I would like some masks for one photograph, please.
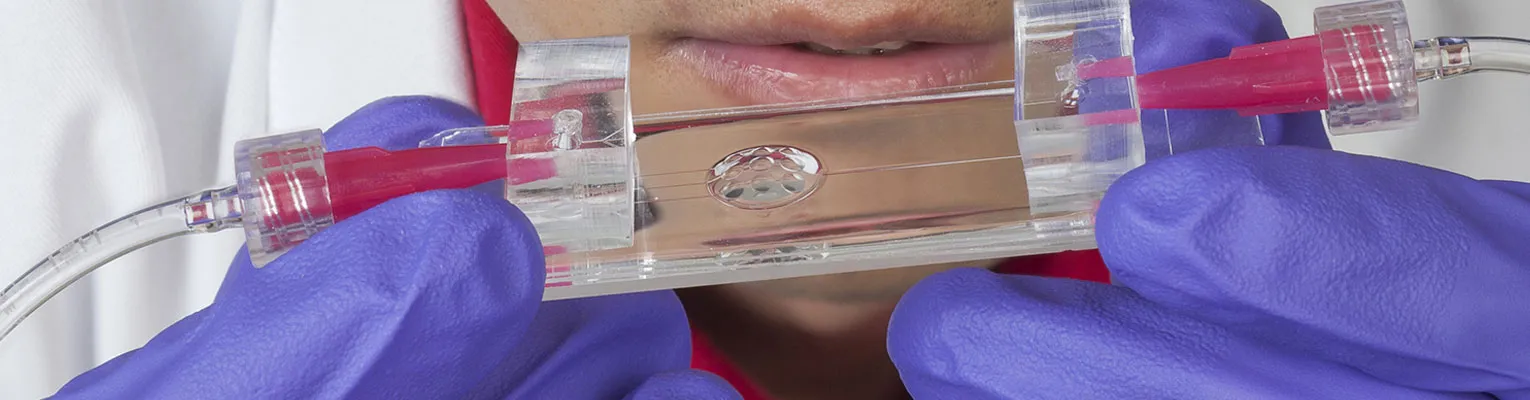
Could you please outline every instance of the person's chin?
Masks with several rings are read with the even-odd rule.
[[[913,286],[926,277],[948,270],[966,267],[984,267],[988,263],[944,264],[847,273],[745,283],[725,286],[765,295],[791,299],[837,303],[876,303],[895,302]]]

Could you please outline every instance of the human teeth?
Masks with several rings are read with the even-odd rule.
[[[885,42],[879,43],[870,47],[875,49],[890,50],[895,50],[900,49],[910,44],[910,42],[904,41],[896,41],[894,42]]]
[[[869,46],[846,49],[841,49],[821,44],[808,42],[802,45],[809,50],[825,54],[844,55],[883,55],[898,50],[902,49],[912,43],[905,41],[895,41],[893,42],[884,42]]]

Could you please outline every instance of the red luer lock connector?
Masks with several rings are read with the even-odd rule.
[[[371,147],[329,152],[324,155],[333,216],[337,221],[348,218],[388,200],[408,194],[429,190],[467,188],[506,177],[506,145],[498,144],[413,149],[393,152]]]
[[[264,221],[267,225],[280,226],[325,215],[334,221],[341,221],[396,197],[430,190],[463,189],[501,179],[517,182],[528,182],[549,178],[557,172],[550,159],[524,159],[506,160],[508,144],[496,143],[419,148],[391,151],[376,147],[368,147],[324,152],[318,137],[294,138],[286,147],[278,147],[251,156],[264,173],[257,187],[268,212]],[[551,123],[543,120],[509,125],[507,129],[490,132],[492,136],[510,141],[517,153],[531,153],[547,151],[545,140],[517,140],[532,138],[551,130]],[[538,148],[527,144],[544,144]]]
[[[371,147],[325,152],[320,131],[314,130],[243,141],[236,146],[238,190],[243,206],[243,218],[251,256],[256,265],[262,265],[326,227],[394,198],[423,191],[467,188],[501,179],[524,182],[546,179],[557,174],[553,159],[525,159],[507,160],[507,144],[488,144],[432,147],[394,151]],[[518,136],[513,130],[507,136]]]
[[[1144,109],[1234,109],[1245,116],[1329,110],[1333,101],[1351,102],[1386,101],[1393,96],[1393,77],[1387,72],[1393,55],[1377,41],[1380,26],[1359,26],[1343,31],[1331,31],[1312,36],[1236,48],[1228,57],[1140,75],[1137,81],[1139,99]],[[1324,52],[1323,42],[1346,43],[1347,53]]]
[[[1400,0],[1368,0],[1352,3],[1321,7],[1314,12],[1316,35],[1237,48],[1228,57],[1139,75],[1136,80],[1139,103],[1142,109],[1232,109],[1245,116],[1315,111],[1325,111],[1330,134],[1341,135],[1397,128],[1413,122],[1418,116],[1418,99],[1414,44],[1407,20],[1405,8]]]

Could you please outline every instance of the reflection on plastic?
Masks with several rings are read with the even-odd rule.
[[[626,221],[633,234],[630,246],[570,248],[618,229],[556,229],[561,221],[536,220],[548,247],[549,299],[643,290],[1004,257],[1090,247],[1088,234],[1040,235],[1036,224],[1080,227],[1079,223],[1031,219],[1023,169],[1014,132],[1012,82],[997,82],[868,98],[639,116],[633,121],[636,181],[634,215]],[[513,159],[558,159],[571,150],[558,150],[560,130],[528,120],[516,126],[446,132],[427,142],[434,144],[469,145],[498,140],[509,142]],[[587,190],[577,194],[540,181],[519,186],[544,185],[555,189],[532,193],[556,206],[560,195],[584,203],[619,205],[625,192]],[[578,179],[592,167],[554,162],[555,175]],[[581,103],[601,104],[601,97],[574,100],[540,99],[572,109],[590,109]],[[598,130],[585,130],[584,136],[613,137]],[[589,127],[619,127],[623,124],[585,124]],[[602,171],[622,168],[598,165]]]
[[[1137,106],[1126,0],[1016,1],[1017,80],[862,98],[627,117],[626,70],[595,67],[604,59],[626,56],[625,41],[593,39],[539,43],[522,50],[523,69],[518,71],[512,124],[492,133],[450,132],[431,140],[437,144],[500,140],[506,143],[511,175],[552,178],[506,182],[506,196],[532,218],[547,247],[548,299],[1000,258],[1092,248],[1092,209],[1112,181],[1148,159],[1186,149],[1259,141],[1257,119],[1247,118],[1247,132],[1215,132],[1221,136],[1202,135],[1199,126],[1227,127],[1231,112],[1209,118],[1190,111],[1140,111]]]
[[[540,127],[543,121],[552,121],[551,130],[507,137],[507,170],[551,170],[534,176],[548,178],[532,180],[508,179],[505,186],[505,197],[518,206],[537,227],[544,245],[570,252],[578,252],[630,247],[632,243],[636,185],[632,142],[634,138],[628,106],[629,41],[625,38],[611,37],[528,43],[520,48],[510,123]]]

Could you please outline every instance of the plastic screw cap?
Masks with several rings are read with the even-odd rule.
[[[237,185],[244,210],[243,223],[251,260],[255,266],[261,267],[308,238],[334,223],[323,156],[325,151],[321,130],[310,130],[241,141],[235,147]]]
[[[1395,129],[1417,120],[1419,115],[1419,98],[1414,63],[1414,46],[1404,5],[1401,0],[1373,0],[1319,8],[1315,12],[1315,27],[1319,37],[1329,97],[1327,116],[1330,133],[1340,135]]]

